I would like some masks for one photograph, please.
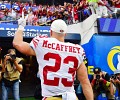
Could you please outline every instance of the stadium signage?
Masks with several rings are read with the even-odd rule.
[[[120,19],[106,18],[101,18],[99,19],[98,20],[98,31],[100,35],[102,33],[105,34],[107,33],[108,35],[109,33],[120,34]]]
[[[49,36],[50,28],[49,26],[26,26],[24,32],[23,36],[26,38],[32,38],[38,35],[47,36]],[[0,37],[13,37],[17,29],[18,25],[11,25],[10,23],[10,25],[2,23],[0,25]]]
[[[39,35],[39,36],[44,37],[49,37],[49,33],[47,32],[42,33],[44,32],[39,33],[41,32],[28,31],[24,31],[23,36],[26,38],[32,38]],[[15,35],[15,31],[11,30],[0,30],[0,37],[13,37]]]
[[[12,4],[12,7],[11,4],[0,4],[0,8],[4,10],[6,8],[11,9],[9,8],[13,8],[17,10],[21,10],[20,9],[19,5],[15,4]],[[34,11],[38,9],[38,7],[25,6],[24,8],[27,10],[31,7],[33,10]]]
[[[33,32],[24,32],[23,35],[25,38],[31,38],[35,37],[39,35],[42,37],[48,37],[49,35],[45,33],[44,34]],[[6,31],[7,33],[7,37],[13,37],[15,35],[15,31]]]
[[[26,29],[23,31],[27,31],[38,32],[49,32],[49,30],[44,30],[32,29]],[[0,30],[7,30],[16,31],[18,29],[16,28],[8,28],[0,27]]]
[[[102,35],[93,35],[90,41],[88,41],[90,42],[81,46],[84,48],[84,49],[86,53],[86,55],[88,59],[88,74],[91,75],[93,74],[93,71],[94,67],[99,67],[103,70],[109,73],[110,74],[112,74],[116,69],[120,69],[120,43],[119,38],[120,40],[120,36],[114,36],[110,35],[112,36]]]
[[[50,27],[48,26],[26,26],[24,31],[38,32],[50,32]],[[16,31],[18,27],[18,25],[9,24],[1,23],[0,26],[0,30],[7,30],[12,31]]]

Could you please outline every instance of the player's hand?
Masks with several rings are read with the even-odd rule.
[[[25,18],[24,16],[24,12],[22,12],[22,19],[21,17],[18,21],[18,27],[19,25],[18,29],[23,30],[24,30],[24,28],[26,25],[26,21],[28,17],[28,14]]]
[[[4,57],[6,61],[7,60],[11,59],[10,55],[8,54],[7,53]]]
[[[18,21],[18,26],[20,27],[17,27],[21,30],[24,30],[24,28],[26,25],[26,20],[24,18],[20,18]]]

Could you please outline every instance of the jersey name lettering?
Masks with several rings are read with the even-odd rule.
[[[55,43],[50,43],[46,40],[44,40],[43,43],[42,47],[43,47],[55,50],[69,52],[76,53],[80,53],[80,48],[78,47],[73,46],[69,46],[61,44]]]

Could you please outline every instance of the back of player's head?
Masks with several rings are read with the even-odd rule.
[[[67,33],[67,24],[61,19],[56,19],[58,20],[54,20],[51,25],[51,30],[55,32],[60,34],[64,34]]]

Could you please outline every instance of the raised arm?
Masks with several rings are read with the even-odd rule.
[[[26,25],[26,19],[22,18],[18,20],[18,25],[19,25],[18,29],[15,34],[13,41],[13,47],[15,48],[20,52],[26,55],[30,55],[35,56],[35,54],[34,50],[30,47],[29,43],[28,43],[24,41],[23,40],[23,32],[24,28]]]
[[[86,98],[86,100],[93,100],[93,92],[90,82],[88,78],[87,69],[84,63],[84,61],[80,66],[77,71],[77,76],[79,81],[80,81],[83,91],[84,94]]]

